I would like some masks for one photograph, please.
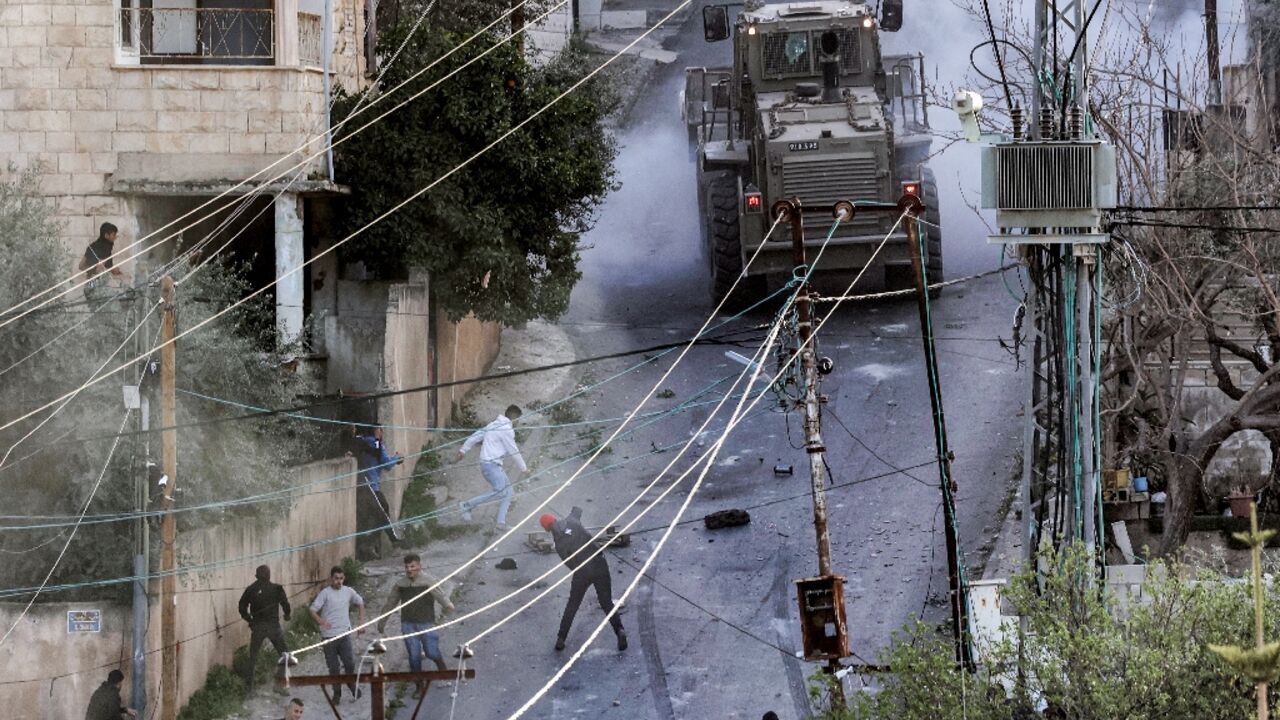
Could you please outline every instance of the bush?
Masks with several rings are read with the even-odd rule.
[[[229,667],[222,665],[215,665],[208,674],[204,686],[197,690],[178,714],[179,720],[217,720],[242,711],[245,694],[245,688],[242,678]]]
[[[1091,555],[1074,548],[1044,559],[1049,570],[1039,588],[1031,574],[1012,579],[1004,597],[1025,619],[1027,633],[1019,646],[1016,628],[1006,640],[984,648],[984,663],[975,674],[954,667],[951,640],[920,624],[905,629],[882,659],[894,672],[881,678],[882,688],[876,695],[855,695],[846,711],[825,714],[827,720],[869,719],[920,720],[999,720],[1038,716],[1024,713],[1052,706],[1074,720],[1135,720],[1151,718],[1195,718],[1199,720],[1232,720],[1250,716],[1253,692],[1207,649],[1207,644],[1251,644],[1252,615],[1247,585],[1217,574],[1194,571],[1182,565],[1157,563],[1149,566],[1143,604],[1121,605],[1118,599],[1079,582],[1096,571]],[[1280,588],[1274,579],[1267,597],[1267,627],[1273,632],[1280,624]]]

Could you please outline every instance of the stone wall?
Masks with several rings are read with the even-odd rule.
[[[0,166],[43,167],[42,191],[55,203],[65,239],[73,249],[92,240],[101,221],[116,222],[127,241],[137,237],[134,202],[119,190],[130,182],[239,181],[300,146],[324,127],[322,73],[297,59],[297,0],[276,0],[275,66],[141,65],[122,56],[117,48],[115,0],[7,0],[0,8]],[[362,0],[333,0],[335,82],[354,88],[363,82],[364,61],[360,50],[363,27]],[[324,168],[320,157],[306,168],[314,175]]]
[[[500,349],[501,326],[495,323],[482,322],[470,316],[457,323],[452,323],[444,312],[437,314],[437,354],[438,382],[442,383],[482,376],[488,372]],[[449,425],[454,409],[460,408],[468,393],[477,385],[473,384],[463,384],[440,389],[437,394],[437,417],[441,425]],[[480,418],[485,422],[493,418]]]
[[[178,564],[189,567],[227,561],[227,565],[178,576],[179,699],[183,703],[204,684],[209,669],[216,664],[229,664],[236,648],[248,642],[248,626],[239,619],[236,607],[242,589],[252,581],[256,564],[271,565],[274,580],[283,584],[297,608],[309,601],[331,566],[354,554],[353,539],[321,544],[294,552],[278,551],[355,532],[354,460],[344,458],[313,463],[295,469],[289,480],[294,489],[286,513],[234,520],[178,535]],[[5,680],[14,683],[0,685],[0,707],[22,708],[22,717],[43,720],[64,720],[83,717],[88,697],[114,667],[131,676],[131,610],[127,604],[95,603],[42,603],[33,607],[8,641],[10,657],[22,660],[8,663]],[[150,583],[151,619],[148,632],[147,683],[150,710],[159,699],[160,639],[159,581]],[[66,613],[67,609],[102,609],[102,631],[94,634],[67,634]],[[20,614],[24,603],[0,603],[0,622],[7,628]],[[130,678],[124,682],[124,700],[129,701]]]

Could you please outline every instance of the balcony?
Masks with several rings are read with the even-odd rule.
[[[194,7],[178,6],[183,0],[170,0],[168,7],[121,7],[118,28],[118,46],[123,56],[140,64],[193,65],[274,65],[276,58],[275,38],[276,30],[275,9],[259,0],[238,0],[239,7]]]

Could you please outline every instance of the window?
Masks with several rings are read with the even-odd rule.
[[[275,15],[272,0],[117,0],[120,18],[118,40],[120,55],[145,64],[187,64],[270,65],[274,63]]]
[[[764,36],[765,77],[772,78],[818,75],[821,71],[816,45],[824,30],[771,33]],[[836,33],[839,40],[839,55],[841,74],[853,74],[861,71],[858,30],[838,29]]]

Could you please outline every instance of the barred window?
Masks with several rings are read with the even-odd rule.
[[[796,31],[764,34],[765,77],[776,78],[792,76],[807,76],[817,74],[820,70],[815,45],[824,31]],[[834,31],[839,39],[839,55],[841,74],[853,74],[861,71],[858,30],[838,29]]]

